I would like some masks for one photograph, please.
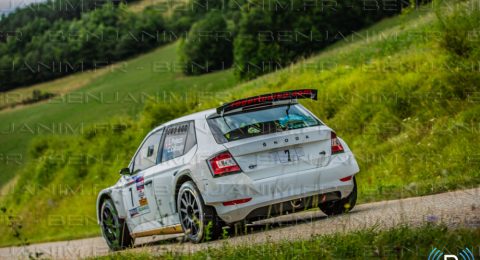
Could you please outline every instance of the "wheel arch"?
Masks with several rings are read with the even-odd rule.
[[[101,208],[104,201],[108,199],[111,199],[110,194],[106,191],[102,191],[98,196],[96,206],[96,211],[97,223],[100,224],[100,220]]]
[[[99,223],[100,225],[100,215],[102,204],[106,199],[111,199],[116,209],[119,216],[119,218],[126,218],[126,213],[122,202],[123,202],[121,194],[121,191],[116,189],[108,188],[109,189],[102,190],[99,194],[97,198],[96,209],[97,215],[96,213],[98,225]]]
[[[180,188],[182,185],[184,183],[188,181],[192,181],[194,184],[195,182],[191,176],[191,175],[190,171],[186,170],[182,172],[181,172],[177,178],[176,177],[175,186],[174,198],[175,204],[174,202],[175,212],[178,212],[177,203],[177,199]]]

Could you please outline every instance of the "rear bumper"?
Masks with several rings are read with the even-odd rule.
[[[308,170],[279,175],[274,177],[257,180],[253,180],[244,173],[237,174],[214,179],[205,186],[202,194],[206,204],[214,206],[219,216],[227,223],[231,223],[245,219],[251,213],[256,210],[267,206],[320,194],[337,193],[342,198],[349,195],[353,188],[353,180],[344,182],[339,179],[356,174],[359,170],[358,165],[352,153],[349,151],[344,153],[336,155],[330,157],[327,166]],[[222,202],[237,200],[245,198],[253,198],[245,203],[234,205],[224,206]]]

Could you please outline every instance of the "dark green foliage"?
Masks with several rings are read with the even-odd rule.
[[[56,94],[48,92],[44,92],[40,90],[36,89],[32,91],[32,96],[30,97],[25,98],[15,103],[0,105],[0,110],[7,108],[13,108],[20,104],[25,105],[26,105],[38,102],[45,100],[47,100],[56,96]]]
[[[169,18],[166,22],[166,26],[169,31],[180,34],[177,36],[185,35],[189,30],[193,23],[202,18],[206,12],[195,12],[190,2],[183,3],[178,1],[178,4],[172,8],[171,14]],[[160,4],[159,8],[163,8]]]
[[[101,7],[85,14],[80,19],[69,21],[61,20],[51,21],[44,17],[35,18],[34,21],[17,28],[17,37],[9,36],[5,43],[0,43],[0,92],[17,87],[40,82],[60,77],[64,75],[105,66],[139,53],[145,52],[169,41],[162,36],[165,29],[162,14],[148,8],[141,13],[137,14],[129,12],[122,6],[116,7],[111,4],[106,4]]]
[[[228,68],[235,62],[236,74],[240,79],[247,79],[285,67],[300,58],[310,55],[353,32],[382,18],[399,12],[401,8],[400,0],[386,3],[382,1],[373,3],[351,0],[328,4],[312,1],[311,5],[299,0],[283,0],[267,2],[259,0],[249,1],[239,0],[231,1],[191,0],[175,7],[169,19],[164,22],[160,11],[151,8],[138,15],[132,14],[117,6],[119,2],[105,4],[101,7],[88,0],[72,12],[60,12],[56,15],[46,12],[51,6],[44,4],[37,8],[42,10],[32,15],[28,9],[22,9],[4,19],[0,25],[0,29],[7,31],[14,29],[14,33],[8,37],[3,37],[4,42],[0,44],[0,84],[0,91],[49,80],[80,71],[101,67],[146,51],[156,46],[181,38],[189,30],[188,39],[182,47],[182,60],[185,64],[184,71],[186,75],[195,75]],[[61,0],[54,0],[51,5],[60,5]],[[30,15],[34,21],[25,18]],[[196,22],[195,26],[190,28]]]
[[[224,7],[224,3],[228,2],[228,0],[224,1],[206,0],[189,0],[187,4],[192,13],[200,16],[209,12],[216,10],[222,10]]]
[[[367,26],[384,17],[398,13],[401,9],[400,1],[389,2],[388,7],[383,1],[375,2],[380,5],[369,6],[367,2],[351,0],[334,2],[330,4],[314,1],[309,5],[300,0],[279,0],[266,7],[264,1],[252,1],[242,14],[238,29],[239,33],[235,40],[234,51],[236,75],[243,79],[250,79],[256,76],[277,70],[290,64],[301,57],[309,56],[317,51],[363,27]]]
[[[55,94],[47,92],[43,92],[40,90],[33,90],[32,93],[32,97],[25,99],[22,102],[22,104],[28,104],[38,102],[40,101],[49,99],[55,96]]]
[[[132,28],[127,32],[123,33],[119,40],[115,49],[114,57],[119,60],[126,57],[136,54],[142,51],[148,50],[159,45],[159,44],[164,43],[163,35],[164,27],[163,17],[152,9],[147,9],[140,15],[127,14],[124,21],[122,21],[120,26],[126,28]]]
[[[184,65],[184,73],[188,75],[196,75],[224,69],[230,67],[233,59],[232,48],[232,39],[231,35],[227,30],[227,24],[221,13],[214,11],[206,15],[205,18],[194,24],[189,32],[186,40],[182,44],[180,49],[182,62]]]
[[[49,0],[42,3],[34,3],[22,8],[16,10],[4,18],[0,19],[0,31],[5,32],[13,32],[27,24],[32,23],[32,19],[44,19],[50,23],[60,20],[72,20],[80,17],[84,13],[100,7],[109,1],[104,1],[104,2],[93,0],[71,0],[67,1],[61,0]],[[114,2],[119,3],[119,0]]]
[[[8,46],[13,47],[10,51],[20,50],[31,41],[34,36],[38,36],[42,34],[47,30],[51,28],[58,22],[62,22],[79,19],[84,14],[99,8],[106,4],[111,8],[113,8],[121,3],[127,3],[127,1],[117,1],[77,0],[49,0],[42,3],[34,3],[16,10],[12,13],[0,20],[0,43],[5,43],[8,39],[13,38],[17,39],[14,43]],[[129,4],[137,0],[128,0]]]

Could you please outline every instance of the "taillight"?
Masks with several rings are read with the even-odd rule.
[[[331,154],[335,154],[344,152],[344,149],[336,135],[332,130],[331,135]]]
[[[221,176],[227,174],[240,172],[242,170],[239,166],[235,161],[232,156],[228,151],[225,151],[208,160],[208,162],[213,173],[214,177]]]

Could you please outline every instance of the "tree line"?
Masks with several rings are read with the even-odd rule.
[[[375,1],[345,0],[341,1],[289,0],[266,1],[262,0],[189,0],[173,7],[168,17],[160,6],[151,6],[139,13],[130,12],[124,2],[116,1],[98,3],[94,0],[75,0],[66,8],[65,0],[50,0],[33,8],[22,8],[0,20],[0,92],[49,80],[80,71],[102,67],[146,51],[177,39],[184,31],[186,36],[181,41],[179,53],[185,75],[197,75],[233,67],[238,79],[247,80],[291,64],[301,58],[309,56],[351,33],[386,17],[399,13],[406,5],[403,0],[385,1]]]
[[[410,4],[408,1],[370,1],[348,0],[338,1],[282,0],[269,1],[259,0],[244,0],[239,6],[239,0],[223,0],[221,5],[212,6],[211,1],[205,0],[200,6],[209,6],[211,11],[191,27],[187,37],[181,45],[181,60],[185,62],[184,73],[190,75],[196,75],[233,67],[237,78],[247,80],[289,65],[301,58],[307,57],[340,39],[344,38],[353,32],[372,24],[384,18],[398,13]]]
[[[60,5],[64,0],[53,0],[34,7],[30,6],[20,9],[5,17],[0,22],[0,33],[4,37],[0,39],[0,92],[15,88],[49,80],[73,73],[105,66],[143,52],[176,39],[181,34],[181,30],[188,30],[193,20],[189,19],[178,20],[178,16],[183,15],[179,12],[166,21],[162,13],[153,7],[147,8],[139,13],[130,12],[125,2],[104,2],[100,5],[93,0],[71,0],[83,3],[72,9],[53,8],[52,5]]]

